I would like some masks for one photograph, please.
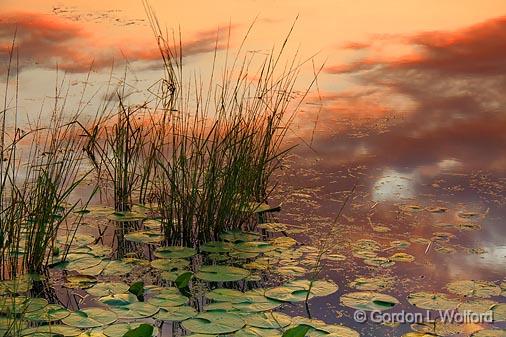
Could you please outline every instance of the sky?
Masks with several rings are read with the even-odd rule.
[[[250,26],[254,22],[245,47],[247,51],[261,54],[280,47],[291,26],[295,23],[288,45],[289,54],[298,51],[301,60],[313,57],[302,69],[299,85],[302,90],[311,82],[315,68],[323,67],[318,79],[318,92],[314,86],[295,122],[298,137],[308,140],[316,137],[320,153],[332,153],[333,159],[349,156],[366,158],[369,153],[388,158],[389,165],[401,167],[407,163],[435,167],[446,161],[463,162],[471,158],[476,165],[485,165],[492,170],[505,172],[506,158],[501,151],[506,143],[505,95],[506,81],[506,2],[502,0],[422,0],[345,1],[339,0],[246,0],[184,1],[150,0],[149,4],[167,31],[181,31],[186,66],[208,74],[213,58],[213,51],[217,45],[223,58],[226,49],[233,51],[239,47]],[[29,116],[39,109],[40,102],[54,96],[55,82],[64,78],[77,98],[85,81],[97,99],[108,99],[100,93],[108,79],[113,63],[118,70],[127,59],[131,67],[129,79],[140,93],[161,77],[160,58],[142,1],[122,0],[96,1],[2,0],[0,4],[0,83],[5,84],[9,52],[15,31],[20,73],[19,112]],[[350,130],[359,126],[374,129],[366,138],[350,135]],[[344,130],[349,134],[336,143],[334,138]],[[382,123],[388,123],[389,132],[382,132]]]

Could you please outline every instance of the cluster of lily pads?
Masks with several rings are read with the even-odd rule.
[[[506,296],[506,281],[498,285],[492,282],[476,280],[459,280],[448,283],[446,289],[455,296],[451,297],[444,293],[423,291],[409,294],[407,298],[408,303],[420,309],[443,311],[456,310],[461,313],[472,314],[482,314],[491,313],[492,320],[497,323],[506,321],[506,303],[489,299],[493,297]],[[341,296],[341,305],[364,311],[381,311],[391,309],[400,303],[395,297],[375,291],[375,290],[392,288],[393,278],[389,277],[368,278],[361,277],[350,283],[350,286],[364,291],[348,293]],[[464,333],[465,325],[443,321],[439,318],[432,321],[415,323],[411,325],[413,332],[406,333],[402,337],[422,337],[449,336]],[[506,337],[506,329],[491,328],[479,330],[472,334],[473,337]]]
[[[9,335],[12,317],[16,317],[18,336],[105,336],[109,337],[126,336],[128,332],[136,333],[148,323],[153,328],[147,332],[150,336],[158,333],[157,326],[163,321],[179,322],[181,328],[195,336],[233,335],[238,336],[283,336],[288,331],[302,327],[306,336],[326,336],[359,337],[358,332],[344,326],[327,324],[321,321],[298,317],[291,317],[276,310],[286,303],[305,302],[315,297],[331,295],[339,289],[332,281],[320,280],[309,280],[301,278],[318,260],[318,249],[301,246],[291,237],[282,236],[266,241],[260,233],[235,230],[220,234],[221,241],[208,242],[200,247],[200,253],[195,248],[176,246],[159,246],[159,239],[145,233],[156,231],[156,224],[149,220],[148,224],[141,230],[131,232],[124,236],[126,240],[141,244],[157,245],[151,261],[142,258],[130,257],[114,260],[111,247],[96,243],[96,238],[86,234],[75,234],[63,262],[60,253],[53,256],[53,269],[62,271],[65,276],[65,287],[85,292],[85,296],[92,299],[91,304],[77,310],[71,310],[59,304],[49,303],[46,299],[26,296],[30,289],[30,281],[18,279],[1,283],[0,289],[9,295],[0,310],[7,318],[0,320],[0,336]],[[160,283],[146,286],[141,282],[131,283],[109,281],[119,276],[128,276],[137,268],[159,275]],[[256,289],[251,285],[260,280],[264,272],[277,274],[281,279],[286,279],[279,286]],[[260,226],[263,231],[276,233],[298,232],[282,224],[271,223]],[[205,289],[199,310],[193,305],[201,289]],[[340,260],[345,258],[338,254],[328,254],[327,259]],[[65,238],[60,238],[61,252],[68,243]]]

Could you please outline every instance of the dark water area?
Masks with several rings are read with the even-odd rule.
[[[449,134],[438,144],[407,121],[386,121],[356,125],[350,120],[346,120],[344,130],[297,148],[289,159],[281,177],[282,182],[274,198],[283,207],[278,221],[304,226],[307,230],[298,240],[315,247],[332,246],[331,252],[346,256],[344,261],[325,261],[321,275],[336,282],[340,287],[337,293],[325,298],[314,299],[310,304],[313,317],[354,328],[364,336],[399,336],[411,330],[407,322],[394,328],[372,322],[358,323],[353,319],[354,309],[340,305],[340,295],[355,291],[349,284],[359,277],[393,277],[395,281],[390,288],[380,292],[396,297],[401,303],[392,311],[422,312],[406,301],[406,296],[413,292],[424,291],[449,294],[445,287],[447,283],[457,280],[482,280],[500,283],[506,279],[506,228],[504,224],[506,209],[506,177],[504,167],[506,141],[496,142],[490,139],[497,136],[484,133],[472,143],[464,133],[460,139]],[[382,246],[377,255],[387,257],[396,252],[403,252],[414,256],[414,262],[396,262],[393,266],[380,267],[364,264],[363,259],[353,256],[352,245],[360,239],[373,239]],[[461,336],[467,336],[481,326],[469,323]],[[286,310],[302,315],[306,312],[303,305]],[[410,244],[406,247],[394,247],[399,239]],[[496,327],[505,327],[496,323]]]

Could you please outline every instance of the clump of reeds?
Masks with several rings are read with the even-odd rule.
[[[295,58],[282,62],[286,39],[278,52],[273,52],[259,60],[258,55],[242,52],[242,46],[232,62],[228,62],[228,50],[222,75],[218,76],[215,63],[208,83],[204,84],[197,75],[184,79],[181,43],[176,43],[163,34],[155,17],[148,7],[148,14],[158,42],[166,75],[159,95],[161,111],[160,125],[156,130],[159,147],[156,152],[157,171],[154,187],[167,241],[174,244],[197,245],[202,242],[217,239],[220,232],[230,229],[238,229],[248,222],[258,203],[265,203],[274,185],[271,180],[272,174],[281,166],[281,158],[289,149],[283,147],[283,141],[293,117],[297,106],[294,102],[294,87],[300,67]]]
[[[12,278],[21,273],[28,272],[40,273],[48,265],[59,231],[64,226],[68,233],[76,229],[80,220],[80,216],[74,216],[73,211],[79,202],[69,203],[69,196],[86,176],[86,172],[81,171],[83,139],[78,136],[80,129],[76,121],[80,113],[69,117],[65,116],[66,100],[58,98],[61,93],[57,87],[54,105],[49,112],[42,113],[32,122],[19,128],[17,122],[18,117],[17,104],[18,91],[17,76],[15,82],[14,107],[8,105],[9,85],[12,81],[11,70],[16,69],[10,62],[7,73],[4,106],[1,113],[2,119],[0,149],[0,225],[0,279]],[[10,53],[12,61],[14,50],[14,42]],[[7,124],[13,120],[13,125]]]

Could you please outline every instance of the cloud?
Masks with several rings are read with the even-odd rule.
[[[374,155],[362,159],[402,168],[434,164],[449,159],[460,161],[468,168],[505,171],[504,150],[506,146],[506,96],[503,91],[506,86],[506,17],[500,17],[454,31],[434,31],[405,36],[391,37],[391,44],[403,43],[407,53],[394,55],[381,54],[374,50],[363,58],[349,64],[338,65],[325,69],[329,74],[346,74],[355,79],[363,94],[355,97],[339,93],[326,103],[326,116],[341,115],[343,110],[356,112],[359,117],[361,111],[370,111],[370,117],[376,115],[378,121],[392,113],[403,112],[403,119],[394,123],[384,132],[371,123],[367,137],[342,136],[338,145],[332,140],[332,134],[323,135],[319,140],[322,151],[353,160],[348,154],[357,152],[353,149],[366,148],[366,153]],[[377,49],[372,41],[367,49]],[[380,42],[388,44],[388,38]]]
[[[110,68],[113,64],[126,58],[130,62],[142,61],[152,63],[160,61],[160,52],[152,38],[140,41],[116,41],[106,41],[100,39],[85,27],[82,23],[73,21],[53,15],[47,15],[36,13],[22,12],[24,13],[0,13],[0,71],[5,71],[8,60],[8,55],[15,32],[16,32],[16,46],[20,56],[20,68],[37,67],[51,69],[57,67],[62,70],[75,73],[88,72],[93,65],[93,70],[101,70]],[[200,32],[190,39],[184,41],[182,46],[185,57],[198,54],[214,51],[216,47],[220,49],[225,48],[224,39],[224,34],[217,35],[217,29]]]

